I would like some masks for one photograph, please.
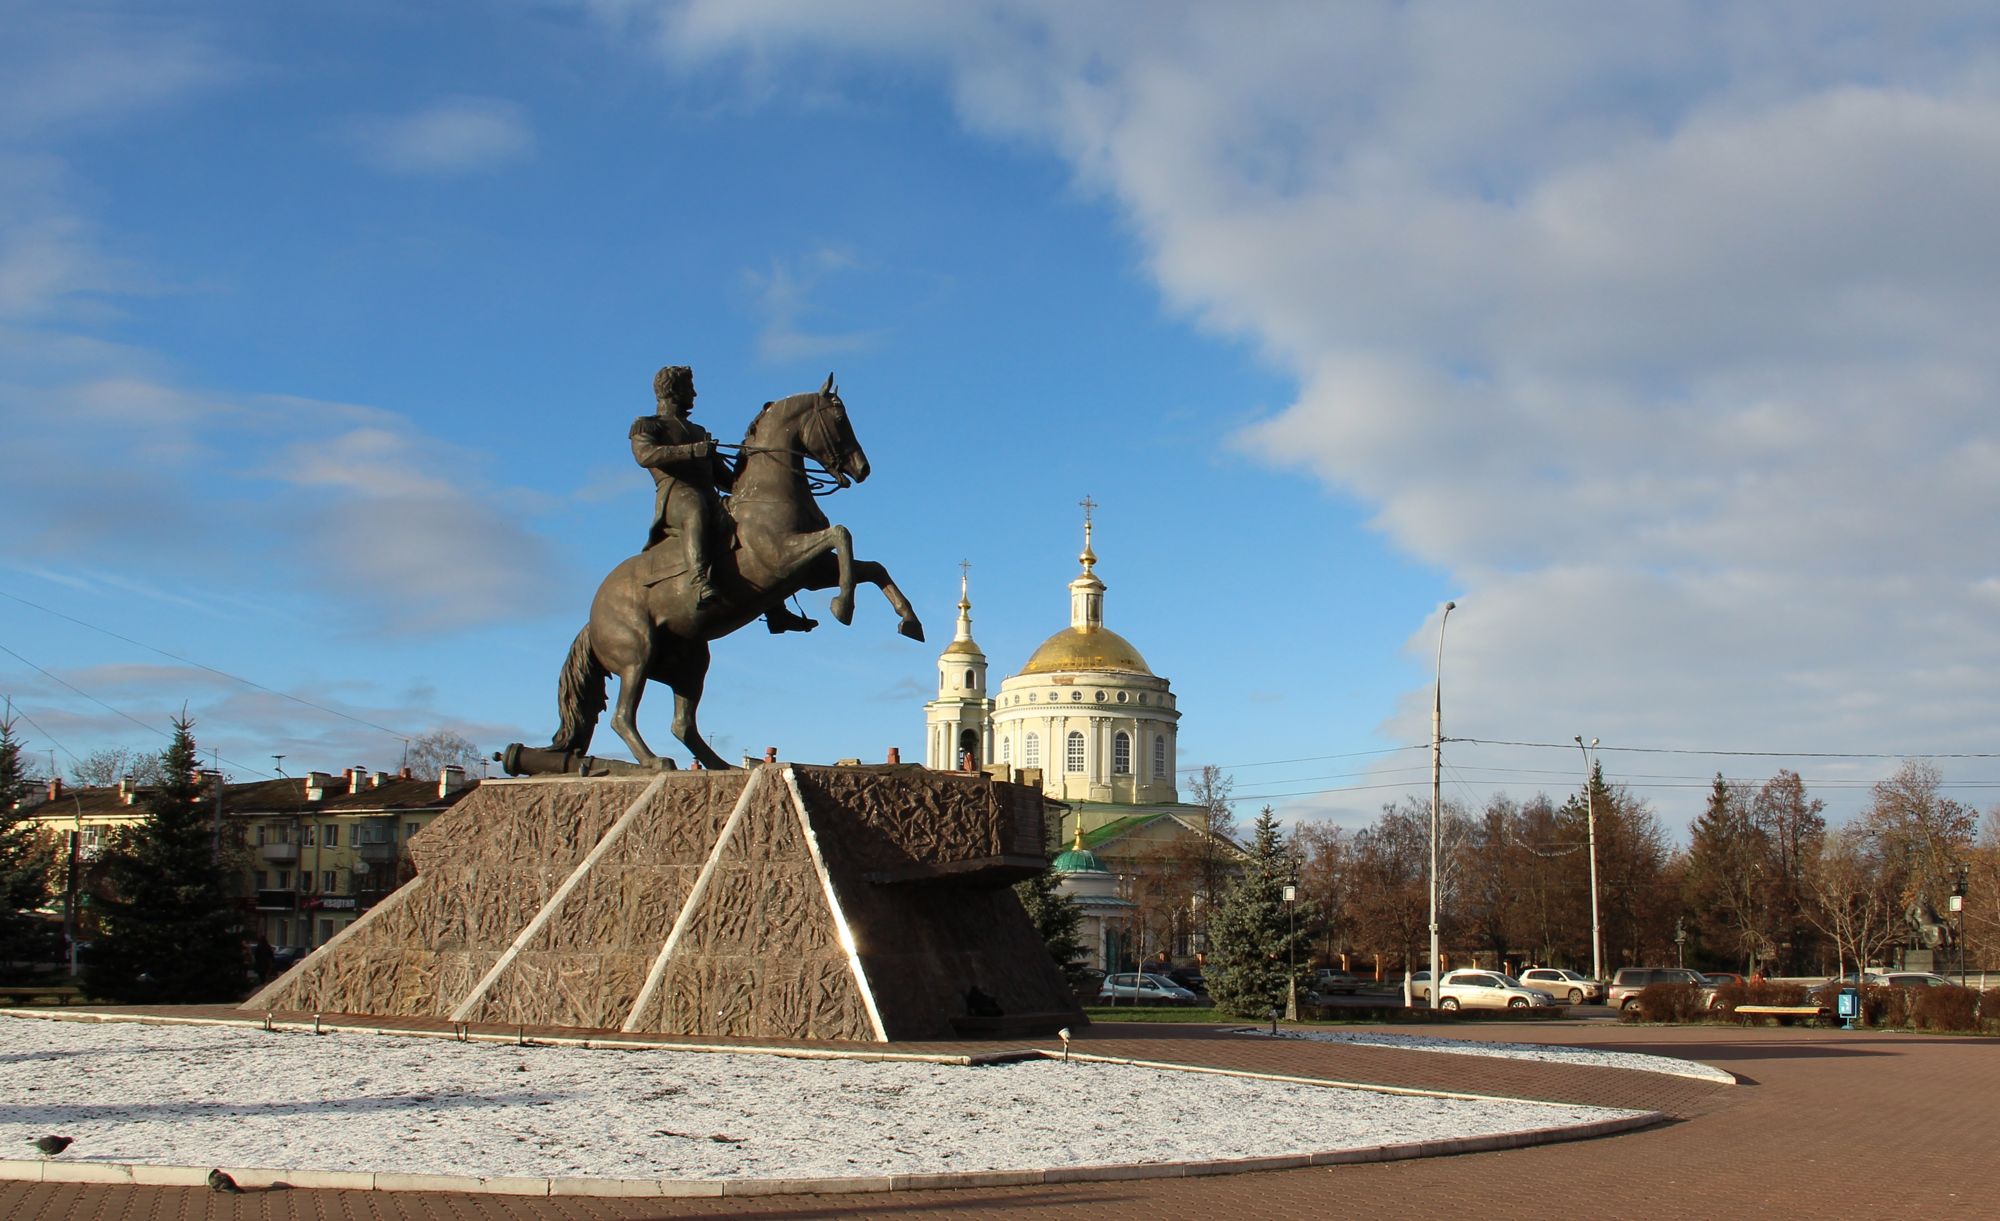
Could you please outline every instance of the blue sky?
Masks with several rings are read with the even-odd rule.
[[[447,726],[491,749],[553,729],[553,676],[599,577],[642,540],[651,494],[623,439],[661,363],[695,367],[700,421],[733,442],[758,404],[837,376],[876,476],[825,505],[916,599],[931,642],[905,642],[879,599],[806,637],[746,633],[718,645],[702,720],[722,746],[804,759],[915,754],[964,559],[971,563],[977,637],[1000,675],[1065,622],[1084,494],[1095,499],[1108,616],[1180,693],[1183,764],[1220,763],[1287,816],[1364,820],[1381,801],[1424,792],[1428,711],[1439,604],[1456,597],[1446,650],[1446,735],[1557,746],[1449,745],[1447,794],[1467,803],[1572,787],[1578,732],[1676,827],[1715,771],[1756,780],[1791,765],[1840,812],[1896,761],[1711,751],[1937,756],[1960,799],[1990,805],[1996,716],[2000,440],[1994,424],[2000,129],[1995,20],[1979,5],[1568,6],[595,3],[0,5],[11,36],[0,56],[0,420],[8,436],[0,578],[0,678],[32,750],[149,746],[183,703],[234,774],[396,765],[404,735]],[[653,692],[641,724],[665,751],[670,699]]]

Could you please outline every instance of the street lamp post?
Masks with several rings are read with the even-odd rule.
[[[1297,974],[1296,963],[1296,902],[1298,893],[1299,859],[1295,852],[1289,858],[1290,871],[1288,883],[1282,888],[1282,897],[1288,911],[1288,981],[1286,1011],[1286,1020],[1295,1023],[1298,1019]]]
[[[1593,979],[1603,979],[1601,945],[1601,930],[1594,828],[1594,795],[1596,776],[1596,761],[1593,753],[1600,742],[1594,736],[1586,747],[1578,734],[1574,739],[1582,750],[1586,761],[1587,830],[1591,908]]]
[[[1438,900],[1439,880],[1441,789],[1441,673],[1445,626],[1450,613],[1456,607],[1453,600],[1444,604],[1439,627],[1434,693],[1432,759],[1432,801],[1430,835],[1429,904],[1430,985],[1427,998],[1430,1008],[1437,1009],[1439,1001],[1440,959]]]
[[[1965,950],[1963,936],[1964,902],[1968,889],[1969,865],[1966,861],[1955,862],[1953,890],[1949,900],[1950,909],[1955,917],[1954,939],[1956,943],[1961,988],[1966,985]]]

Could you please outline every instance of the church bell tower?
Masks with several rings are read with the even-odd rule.
[[[987,694],[987,659],[972,638],[969,593],[969,564],[961,564],[961,591],[955,635],[938,659],[939,683],[937,697],[926,705],[926,766],[938,770],[958,770],[968,764],[975,770],[991,762],[991,712],[994,704]]]

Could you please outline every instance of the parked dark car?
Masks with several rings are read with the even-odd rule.
[[[1622,1009],[1634,1004],[1639,992],[1651,984],[1686,984],[1701,990],[1704,1008],[1713,995],[1713,990],[1702,975],[1690,969],[1671,968],[1626,967],[1618,970],[1613,977],[1606,1002],[1612,1009]]]
[[[1194,967],[1177,967],[1168,972],[1168,977],[1188,990],[1197,994],[1206,995],[1205,978],[1201,969]]]

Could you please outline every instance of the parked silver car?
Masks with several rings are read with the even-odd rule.
[[[1606,995],[1607,985],[1603,982],[1570,970],[1550,968],[1531,968],[1520,973],[1519,979],[1523,985],[1546,992],[1572,1005],[1601,1002]]]
[[[1147,974],[1120,973],[1108,976],[1098,990],[1099,1000],[1114,1003],[1129,1002],[1165,1004],[1194,1004],[1197,1000],[1196,994],[1164,976]]]

